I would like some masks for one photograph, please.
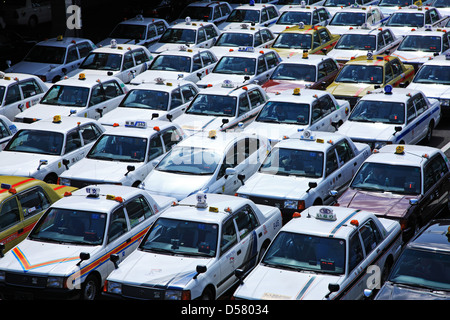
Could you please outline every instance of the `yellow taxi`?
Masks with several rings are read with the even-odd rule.
[[[71,192],[77,188],[53,184],[48,184],[40,180],[28,177],[12,176],[0,176],[0,242],[6,248],[2,251],[5,252],[12,248],[20,242],[24,240],[44,211],[52,204],[63,197],[66,192]]]
[[[287,28],[278,35],[271,47],[278,52],[281,57],[285,58],[295,54],[306,52],[309,54],[326,54],[333,49],[340,37],[340,35],[333,35],[325,26],[307,26],[300,23],[299,25]]]
[[[335,79],[325,90],[334,95],[336,99],[343,99],[349,101],[352,108],[359,100],[363,96],[369,91],[379,88],[382,88],[389,84],[394,87],[405,87],[412,82],[414,75],[414,67],[409,65],[403,64],[398,57],[385,55],[372,55],[370,51],[366,56],[361,56],[353,58],[344,65]]]

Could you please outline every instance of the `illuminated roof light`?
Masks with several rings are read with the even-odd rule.
[[[300,95],[300,88],[295,88],[293,91],[293,95]]]
[[[323,207],[325,208],[321,208],[318,213],[317,212],[315,217],[316,219],[329,220],[333,221],[337,220],[336,214],[334,213],[332,209]]]
[[[207,201],[206,203],[207,197],[207,195],[206,194],[202,192],[198,192],[196,196],[197,202],[196,207],[199,208],[206,208],[207,206]]]
[[[392,94],[393,86],[389,84],[387,84],[384,88],[384,93],[387,94]]]
[[[53,121],[51,122],[56,123],[60,123],[61,121],[61,117],[60,115],[56,115],[53,117]]]
[[[404,154],[404,146],[402,145],[398,146],[397,145],[395,152],[395,154]]]
[[[216,130],[210,130],[208,133],[208,137],[211,139],[215,139],[217,135],[217,134]]]
[[[72,193],[67,191],[64,193],[64,197],[67,197],[72,196]]]
[[[86,79],[86,75],[84,73],[80,73],[79,76],[79,80],[85,80]]]
[[[360,226],[359,225],[359,221],[355,219],[354,219],[350,221],[350,224],[355,226],[356,227]]]
[[[300,218],[301,217],[301,213],[297,212],[294,212],[292,216],[292,218]]]
[[[95,197],[99,197],[100,193],[100,188],[96,187],[86,187],[86,194],[87,192],[88,196]]]

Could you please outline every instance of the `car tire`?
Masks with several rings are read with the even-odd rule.
[[[99,282],[96,276],[92,274],[87,277],[87,278],[82,285],[81,294],[80,298],[82,299],[80,300],[95,300],[99,295],[100,289]]]
[[[427,132],[425,137],[424,142],[428,144],[431,140],[433,135],[433,132],[434,124],[432,120],[429,124]]]
[[[57,184],[57,182],[58,178],[56,174],[52,173],[48,174],[43,180],[45,182],[49,184]]]
[[[202,294],[199,299],[200,300],[214,300],[214,298],[212,290],[209,288],[205,288]]]

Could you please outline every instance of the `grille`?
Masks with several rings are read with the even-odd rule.
[[[276,199],[265,198],[259,197],[250,196],[249,199],[253,201],[255,203],[265,205],[274,206],[279,208],[283,208],[284,204],[284,200]]]
[[[70,182],[70,186],[78,188],[83,188],[87,186],[94,185],[98,184],[98,182],[94,181],[74,180],[71,179]]]
[[[163,300],[165,295],[165,291],[162,289],[149,288],[124,285],[122,287],[122,295],[125,297],[137,299],[159,300]]]
[[[6,273],[6,277],[5,280],[7,284],[13,285],[30,287],[41,288],[46,288],[47,278],[45,277],[32,275],[28,275],[11,273]]]

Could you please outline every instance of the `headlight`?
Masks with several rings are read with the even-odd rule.
[[[61,185],[70,186],[70,179],[66,178],[60,178],[59,180],[59,184]]]
[[[0,282],[4,282],[5,280],[5,273],[6,275],[5,271],[0,271]]]
[[[166,290],[165,293],[165,300],[181,300],[182,296],[182,291],[180,290]]]
[[[284,204],[284,208],[289,209],[297,209],[298,207],[298,201],[294,200],[285,200]]]
[[[64,277],[48,277],[47,280],[47,287],[52,288],[62,288],[64,287],[64,283],[65,279]]]
[[[107,291],[114,294],[122,294],[122,284],[120,283],[109,281],[107,283]]]
[[[445,107],[449,107],[450,105],[450,99],[442,99],[440,100],[441,106]]]
[[[245,194],[235,194],[239,197],[243,197],[241,198],[249,199],[249,196]]]

